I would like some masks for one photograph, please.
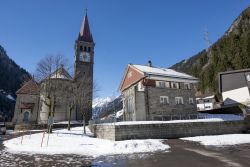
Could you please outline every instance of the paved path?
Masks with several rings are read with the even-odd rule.
[[[183,141],[181,140],[172,139],[165,141],[171,148],[169,152],[165,152],[144,154],[125,155],[113,156],[108,156],[95,158],[87,157],[76,155],[28,155],[12,154],[6,151],[0,141],[0,167],[13,166],[24,166],[26,167],[43,166],[100,166],[104,167],[109,166],[121,166],[136,167],[140,166],[147,167],[156,167],[160,166],[177,167],[183,166],[188,167],[250,167],[250,144],[236,146],[224,147],[226,148],[207,147],[207,148],[196,143]],[[18,136],[6,135],[8,136],[0,136],[0,138],[6,140],[6,139]]]

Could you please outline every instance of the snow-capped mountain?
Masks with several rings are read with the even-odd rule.
[[[98,118],[104,117],[112,113],[120,111],[122,108],[122,101],[121,96],[119,96],[115,98],[108,97],[104,98],[97,98],[93,100],[92,110],[93,114],[93,119]]]
[[[113,100],[109,97],[105,97],[107,98],[95,98],[93,101],[92,108],[101,107],[108,103],[112,101]]]

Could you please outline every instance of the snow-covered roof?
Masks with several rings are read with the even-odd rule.
[[[178,72],[172,69],[162,68],[153,67],[142,65],[130,65],[134,67],[145,74],[146,75],[150,75],[163,76],[177,78],[182,78],[187,79],[196,80],[198,79],[190,75],[184,73]]]
[[[55,72],[50,75],[50,78],[56,79],[54,78],[61,79],[65,79],[72,80],[72,78],[69,73],[65,70],[63,66],[62,66],[55,71]]]

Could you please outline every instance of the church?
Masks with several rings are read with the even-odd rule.
[[[86,13],[77,39],[75,43],[75,53],[74,76],[71,76],[63,66],[58,67],[57,70],[39,83],[32,79],[24,84],[16,93],[17,95],[14,116],[12,121],[14,125],[21,124],[47,124],[48,118],[53,117],[54,122],[73,120],[85,120],[86,122],[90,120],[92,116],[93,83],[94,49],[95,45],[88,21],[88,17]]]

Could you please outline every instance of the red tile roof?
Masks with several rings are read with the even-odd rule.
[[[39,93],[39,89],[37,84],[32,78],[31,80],[25,83],[16,93],[17,94],[25,94],[38,95]]]

